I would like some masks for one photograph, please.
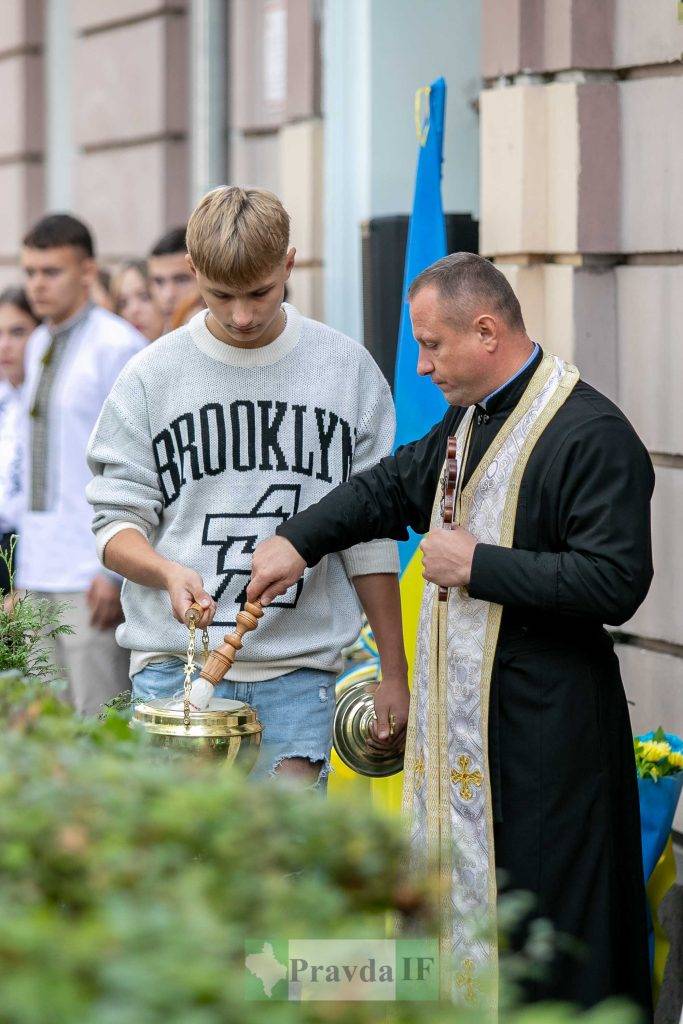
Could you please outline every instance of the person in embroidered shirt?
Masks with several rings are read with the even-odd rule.
[[[495,961],[495,942],[470,942],[462,919],[479,912],[494,920],[496,867],[503,871],[509,886],[535,894],[535,912],[581,943],[583,955],[558,954],[543,978],[529,985],[528,998],[561,998],[590,1006],[609,996],[628,996],[652,1016],[637,789],[628,710],[613,644],[603,624],[619,625],[631,617],[647,593],[652,576],[649,512],[654,476],[648,453],[619,409],[558,358],[545,354],[527,335],[519,303],[505,277],[487,259],[460,252],[440,260],[413,280],[409,293],[413,331],[419,346],[418,373],[432,377],[451,407],[430,433],[342,484],[316,504],[288,520],[255,549],[248,598],[268,603],[332,551],[382,537],[405,538],[408,526],[421,533],[425,590],[410,711],[405,778],[414,841],[422,849],[430,833],[458,843],[459,855],[453,866],[452,911],[444,934],[457,968],[468,958],[477,972]],[[450,435],[456,435],[458,464],[455,529],[442,529],[439,485]],[[448,795],[447,807],[427,797],[435,789]],[[437,585],[449,589],[447,602],[436,599]],[[430,737],[442,731],[444,743],[435,746]]]
[[[125,321],[90,301],[90,288],[96,272],[93,238],[87,226],[69,214],[51,214],[34,225],[24,238],[21,256],[29,301],[43,323],[32,335],[26,349],[26,381],[24,389],[23,428],[27,441],[24,465],[24,504],[20,524],[21,539],[17,563],[17,586],[38,593],[47,601],[68,605],[67,620],[74,628],[74,634],[56,638],[52,653],[54,662],[64,670],[70,703],[82,714],[96,714],[104,702],[127,687],[125,664],[113,633],[121,617],[120,578],[101,569],[89,527],[90,511],[84,494],[88,476],[84,448],[108,391],[128,359],[146,345],[145,339]]]
[[[119,642],[130,650],[133,699],[171,698],[181,692],[188,635],[184,617],[194,600],[205,609],[197,626],[209,628],[211,648],[221,642],[243,604],[254,545],[302,507],[312,504],[343,480],[391,452],[395,421],[389,387],[368,352],[358,343],[283,302],[284,287],[295,265],[295,249],[289,244],[289,218],[278,198],[264,189],[218,188],[199,201],[187,228],[188,264],[207,307],[131,361],[109,396],[89,444],[89,463],[94,475],[87,494],[95,510],[93,525],[103,563],[126,578],[122,593],[125,621],[118,633]],[[326,558],[268,610],[215,695],[241,700],[255,707],[265,730],[254,776],[284,775],[323,789],[329,768],[336,683],[343,648],[357,638],[361,624],[359,600],[375,632],[384,674],[376,696],[377,742],[402,745],[408,705],[407,671],[401,633],[396,543],[379,539]],[[390,737],[390,714],[395,718],[395,736]]]

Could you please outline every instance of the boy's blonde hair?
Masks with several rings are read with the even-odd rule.
[[[264,189],[233,186],[222,186],[207,193],[200,201],[189,219],[186,238],[187,249],[197,270],[210,280],[234,286],[245,287],[263,278],[284,260],[289,247],[289,216],[276,195]]]

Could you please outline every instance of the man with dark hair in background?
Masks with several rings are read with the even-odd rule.
[[[74,627],[74,635],[57,638],[53,660],[63,668],[69,687],[69,700],[81,714],[95,714],[105,700],[127,687],[127,657],[115,642],[114,627],[121,621],[120,578],[101,569],[90,529],[90,510],[84,494],[89,477],[85,456],[87,443],[103,403],[119,373],[130,357],[146,345],[146,339],[124,320],[92,303],[89,295],[97,270],[92,237],[86,225],[68,214],[54,214],[41,219],[24,237],[21,259],[30,303],[43,324],[33,333],[26,348],[26,380],[24,394],[24,427],[26,439],[24,474],[25,507],[20,522],[22,537],[17,569],[17,587],[29,590],[52,602],[64,602],[71,606],[65,619]]]
[[[148,260],[150,291],[153,299],[161,311],[164,321],[163,332],[171,330],[171,321],[180,303],[194,299],[201,302],[195,278],[190,271],[186,259],[186,224],[170,230],[160,238],[151,250]]]

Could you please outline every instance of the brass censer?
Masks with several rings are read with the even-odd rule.
[[[183,699],[157,699],[137,704],[134,709],[132,727],[144,728],[157,745],[217,758],[227,765],[235,764],[247,773],[252,770],[258,756],[263,729],[254,709],[241,701],[213,697],[205,709],[197,710],[191,706],[189,698],[193,674],[197,666],[194,659],[196,623],[203,610],[198,604],[192,604],[186,615],[189,637],[184,684]],[[209,653],[207,630],[203,634],[205,661],[199,677],[215,686],[221,681],[233,664],[245,633],[256,628],[263,612],[260,604],[247,602],[236,618],[236,628],[213,653]]]

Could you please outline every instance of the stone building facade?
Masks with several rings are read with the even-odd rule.
[[[290,212],[299,261],[292,280],[292,299],[306,312],[361,337],[360,223],[369,216],[410,210],[416,149],[411,100],[416,88],[443,74],[449,84],[443,189],[446,209],[479,215],[482,253],[495,260],[519,292],[531,335],[550,349],[577,362],[584,376],[619,402],[651,451],[658,476],[652,514],[656,579],[645,605],[620,632],[618,648],[637,730],[666,724],[683,732],[683,416],[679,394],[683,370],[683,62],[683,15],[674,0],[307,0],[3,0],[0,9],[0,285],[17,279],[17,244],[29,223],[48,209],[71,209],[91,223],[104,264],[144,254],[167,227],[183,221],[203,191],[226,180],[262,185],[278,191]]]
[[[101,262],[108,265],[145,254],[167,227],[183,222],[198,197],[210,187],[231,180],[266,186],[278,191],[292,215],[299,263],[291,297],[310,312],[322,316],[322,122],[320,116],[320,11],[313,0],[5,0],[0,5],[0,80],[6,105],[0,120],[0,281],[15,281],[17,244],[28,224],[47,209],[72,209],[93,227]]]
[[[679,392],[683,374],[683,117],[683,15],[674,0],[484,0],[482,7],[481,178],[481,251],[503,269],[519,294],[530,332],[549,348],[576,362],[585,378],[612,397],[626,413],[650,451],[657,474],[652,516],[655,577],[649,596],[634,618],[620,629],[618,650],[636,731],[664,725],[683,733],[683,424]],[[683,807],[675,824],[683,832]]]

